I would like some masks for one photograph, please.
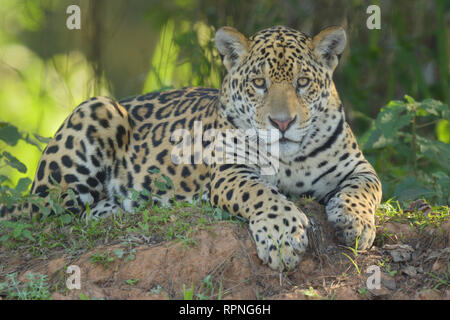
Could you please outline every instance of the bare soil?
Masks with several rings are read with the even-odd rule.
[[[4,281],[4,275],[17,271],[21,280],[26,282],[26,273],[30,272],[48,275],[53,299],[79,299],[84,297],[102,299],[184,299],[184,293],[194,285],[194,298],[221,299],[378,299],[408,300],[413,299],[450,299],[449,277],[450,259],[450,222],[443,223],[439,228],[427,228],[420,231],[411,229],[409,224],[388,222],[378,226],[375,244],[369,251],[360,252],[356,255],[348,248],[338,245],[333,235],[333,230],[326,221],[323,207],[311,201],[299,204],[314,222],[314,228],[309,231],[310,249],[304,256],[299,266],[293,270],[281,273],[272,270],[259,260],[248,229],[245,225],[227,221],[219,222],[206,229],[200,230],[194,234],[195,244],[189,245],[179,241],[145,243],[134,247],[135,251],[130,251],[130,246],[123,244],[106,244],[79,256],[61,255],[51,259],[32,258],[19,253],[11,253],[0,247],[0,261],[6,262],[0,274],[0,282]],[[65,272],[69,265],[78,265],[81,271],[81,289],[67,290],[65,283],[70,274]],[[381,281],[379,289],[367,288],[367,280],[373,273],[367,271],[370,266],[379,266]],[[100,255],[114,258],[101,264],[92,257]]]

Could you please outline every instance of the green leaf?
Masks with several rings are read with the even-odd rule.
[[[174,186],[172,181],[168,176],[162,175],[161,177],[164,181],[166,184],[166,186],[170,188],[171,190]]]
[[[126,282],[127,284],[132,286],[139,282],[139,279],[135,278],[137,279],[127,279]]]
[[[142,195],[145,196],[149,198],[151,197],[151,195],[150,191],[146,190],[148,189],[143,189],[141,192]]]
[[[149,169],[148,172],[152,174],[156,174],[160,173],[160,170],[157,168],[152,168],[154,169]]]
[[[74,203],[77,207],[79,207],[78,202],[77,196],[76,196],[74,191],[72,190],[74,189],[67,189],[67,191],[66,191],[70,198]]]
[[[49,216],[51,212],[51,209],[48,207],[40,206],[39,209],[40,207],[40,212],[45,216]]]
[[[90,217],[91,209],[88,201],[87,203],[86,201],[85,205],[86,217],[90,218],[88,217]]]
[[[404,98],[407,102],[411,104],[415,104],[416,102],[411,96],[407,95],[405,95]]]
[[[5,123],[7,124],[1,127],[0,128],[0,140],[2,140],[9,145],[14,146],[16,145],[21,136],[18,130],[15,126]]]
[[[184,283],[183,286],[183,290],[184,300],[193,300],[194,292],[194,285],[193,282],[190,289],[186,289],[186,285]]]
[[[449,114],[449,110],[448,106],[437,100],[431,99],[426,99],[421,102],[420,107],[421,110],[425,111],[429,114],[438,117],[448,120]]]
[[[72,221],[72,216],[69,214],[65,214],[60,217],[61,222],[65,225],[70,224]]]
[[[119,259],[123,259],[122,258],[124,255],[124,250],[122,249],[116,249],[115,248],[114,253]]]
[[[155,180],[154,183],[156,187],[157,188],[161,191],[166,191],[167,189],[166,185],[162,182],[158,180]]]
[[[131,192],[131,200],[134,201],[138,201],[138,200],[140,196],[140,194],[137,190],[131,189],[128,190]]]
[[[22,233],[22,232],[24,228],[22,225],[18,225],[18,227],[17,225],[13,231],[13,237],[17,239],[19,238]]]
[[[394,138],[401,129],[406,126],[409,125],[412,117],[411,114],[407,113],[405,106],[395,106],[397,107],[386,108],[379,114],[375,123],[375,126],[380,129],[383,135],[387,139]]]
[[[427,188],[421,187],[413,187],[403,190],[399,191],[395,191],[395,195],[396,195],[398,200],[401,201],[411,200],[415,200],[421,197],[428,196],[434,193],[433,191]]]
[[[400,101],[391,101],[378,115],[375,121],[375,129],[373,129],[364,145],[364,149],[381,148],[388,146],[392,146],[398,143],[398,132],[410,123],[412,116],[408,111],[404,102]]]
[[[6,181],[10,179],[6,176],[2,175],[0,175],[0,184],[1,184]]]
[[[366,142],[363,146],[363,150],[374,149],[382,148],[391,145],[395,144],[395,140],[393,139],[388,139],[384,136],[382,131],[378,128],[377,128],[371,132]]]
[[[437,179],[437,184],[438,184],[445,190],[450,190],[450,178],[446,173],[439,171],[434,173],[431,175]]]
[[[13,155],[6,151],[5,150],[2,154],[2,156],[6,158],[5,161],[6,164],[11,167],[16,169],[20,172],[22,173],[26,173],[27,171],[27,169],[25,165],[15,157]]]
[[[417,136],[417,141],[420,147],[420,150],[423,156],[435,163],[439,164],[443,168],[450,172],[450,145],[437,140],[430,140],[420,136]]]
[[[15,188],[16,192],[21,193],[26,192],[28,188],[32,182],[29,178],[20,178]]]
[[[450,143],[450,121],[444,120],[440,120],[436,126],[436,133],[438,140],[439,140],[445,143]]]
[[[129,255],[126,257],[125,262],[131,261],[135,260],[135,256],[134,254],[136,251],[136,249],[132,249]]]
[[[28,230],[23,230],[22,235],[25,238],[31,241],[34,241],[35,240],[33,236],[32,237],[32,233]]]
[[[412,177],[408,177],[401,182],[401,183],[396,186],[394,193],[399,201],[411,200],[415,200],[426,195],[430,195],[434,193],[433,191],[427,188],[423,187],[419,181]]]

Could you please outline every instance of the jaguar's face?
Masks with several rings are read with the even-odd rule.
[[[237,31],[231,28],[226,27],[219,30],[216,35],[216,45],[224,57],[224,63],[228,70],[222,86],[221,97],[227,116],[241,129],[276,130],[276,135],[271,135],[268,142],[272,144],[278,143],[281,157],[287,159],[300,153],[303,138],[311,127],[311,120],[326,109],[333,88],[332,73],[337,64],[337,55],[341,54],[345,44],[345,33],[342,28],[330,28],[323,31],[313,39],[298,31],[285,27],[275,27],[264,30],[247,39]]]

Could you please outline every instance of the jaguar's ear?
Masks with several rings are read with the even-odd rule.
[[[331,70],[334,70],[338,63],[338,58],[342,53],[346,45],[346,35],[345,30],[341,27],[330,27],[323,30],[317,35],[313,39],[312,43],[314,52],[318,57],[322,59]]]
[[[247,38],[234,28],[230,27],[222,27],[216,32],[215,39],[215,44],[220,54],[224,56],[223,62],[228,71],[229,71],[241,61],[247,55],[248,51],[248,42]]]

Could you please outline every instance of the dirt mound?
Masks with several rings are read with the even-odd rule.
[[[36,261],[24,263],[20,256],[9,260],[8,267],[1,271],[3,275],[12,271],[23,270],[18,278],[26,282],[26,273],[30,272],[48,275],[51,283],[52,299],[78,299],[82,298],[113,299],[180,299],[192,297],[196,299],[434,299],[450,299],[449,277],[450,259],[450,221],[438,228],[412,232],[410,225],[389,222],[379,227],[375,246],[369,251],[356,253],[350,249],[336,244],[332,230],[324,218],[323,208],[312,202],[303,206],[315,226],[309,233],[311,246],[296,269],[289,272],[276,272],[261,264],[246,226],[238,223],[221,221],[204,230],[199,230],[195,235],[193,244],[173,241],[149,245],[145,244],[133,247],[126,244],[107,245],[96,248],[76,258],[64,256],[48,261]],[[67,290],[66,281],[70,275],[66,271],[70,265],[78,266],[80,271],[81,289]],[[374,271],[379,270],[380,288],[367,287],[368,280]]]

